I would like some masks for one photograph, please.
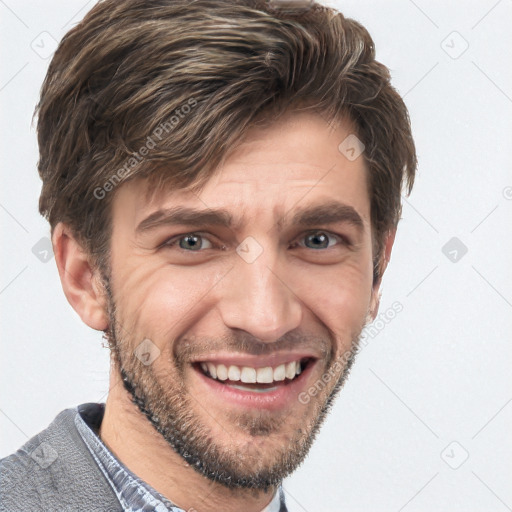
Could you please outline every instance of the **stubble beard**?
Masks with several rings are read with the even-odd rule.
[[[153,365],[145,365],[133,354],[137,343],[128,333],[123,337],[122,328],[117,319],[117,308],[113,298],[110,284],[108,280],[104,283],[108,299],[109,327],[105,333],[114,363],[113,371],[119,371],[125,389],[129,394],[132,401],[172,448],[178,454],[195,470],[212,481],[231,489],[252,489],[266,492],[275,487],[300,466],[310,449],[335,400],[346,380],[357,355],[362,327],[353,340],[349,355],[330,392],[311,402],[311,410],[306,414],[300,426],[289,431],[286,443],[269,442],[273,459],[269,461],[262,460],[259,449],[252,456],[240,447],[224,446],[218,443],[213,432],[194,411],[194,403],[199,404],[190,394],[184,383],[184,366],[169,359],[168,363],[172,366],[177,378],[158,379],[153,370]],[[227,418],[248,436],[245,447],[250,449],[252,439],[269,437],[283,431],[286,418],[278,414],[272,417],[256,414],[231,416]],[[327,362],[323,374],[327,373],[336,363],[332,360]]]

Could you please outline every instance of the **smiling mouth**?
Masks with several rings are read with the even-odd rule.
[[[297,380],[303,371],[313,362],[313,358],[304,358],[281,364],[273,367],[269,366],[256,368],[257,367],[231,365],[219,364],[211,362],[203,362],[195,363],[194,366],[204,375],[209,378],[234,389],[263,393],[272,391],[289,384]]]

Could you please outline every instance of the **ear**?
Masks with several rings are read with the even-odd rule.
[[[108,326],[107,302],[102,283],[100,272],[91,265],[89,256],[75,239],[67,226],[61,222],[55,226],[52,236],[52,244],[61,282],[65,296],[70,304],[85,324],[94,329],[104,331]]]
[[[396,234],[396,228],[394,228],[386,234],[384,249],[379,262],[380,275],[380,279],[373,284],[368,319],[371,323],[375,319],[378,313],[380,302],[380,286],[382,281],[382,277],[390,260],[392,248],[393,246]]]

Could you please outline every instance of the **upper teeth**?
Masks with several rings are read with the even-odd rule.
[[[301,367],[300,360],[294,361],[274,367],[255,368],[246,366],[242,367],[234,365],[215,364],[211,362],[202,362],[200,366],[205,373],[216,379],[224,381],[228,379],[232,381],[240,381],[246,383],[271,383],[275,381],[282,381],[286,379],[292,379],[301,373]]]

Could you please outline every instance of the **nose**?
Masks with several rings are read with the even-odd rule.
[[[276,266],[276,259],[268,256],[265,251],[256,261],[249,263],[241,259],[235,263],[235,267],[226,277],[223,283],[222,296],[218,303],[221,316],[226,326],[232,329],[240,329],[245,331],[263,342],[274,342],[288,332],[300,326],[302,319],[302,308],[300,300],[293,292],[293,283],[289,274],[284,268]]]

